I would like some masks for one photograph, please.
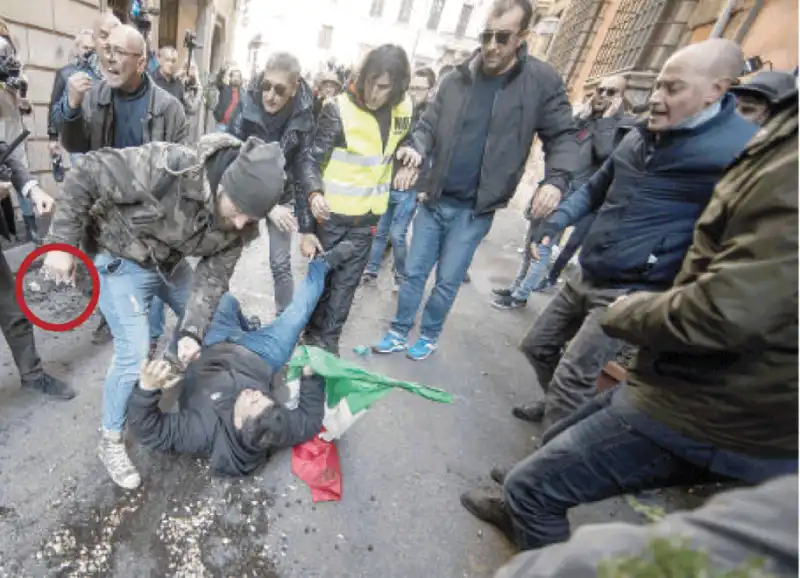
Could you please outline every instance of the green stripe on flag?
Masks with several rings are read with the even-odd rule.
[[[287,381],[298,378],[304,366],[310,366],[313,372],[325,378],[328,407],[334,407],[345,398],[352,414],[357,414],[394,389],[399,388],[439,403],[453,403],[452,395],[440,389],[412,382],[396,380],[380,374],[367,371],[354,363],[341,359],[320,348],[299,345],[288,365]]]

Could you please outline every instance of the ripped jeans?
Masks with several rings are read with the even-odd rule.
[[[171,286],[167,286],[156,270],[144,268],[132,261],[116,257],[106,253],[100,253],[94,258],[100,277],[100,291],[99,306],[108,323],[113,336],[114,357],[105,381],[102,415],[103,429],[114,432],[121,432],[125,423],[128,399],[139,376],[141,365],[147,358],[150,341],[149,308],[154,297],[158,296],[170,306],[178,315],[182,317],[190,293],[193,272],[189,263],[184,260],[178,264],[167,279]]]

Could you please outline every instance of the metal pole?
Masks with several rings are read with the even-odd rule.
[[[737,0],[727,0],[719,15],[711,32],[709,38],[721,38],[730,21],[733,11],[737,4]]]

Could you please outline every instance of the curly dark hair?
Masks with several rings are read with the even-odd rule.
[[[243,422],[239,435],[246,446],[264,450],[284,448],[289,444],[288,420],[287,409],[279,404],[274,404],[255,417],[249,418]]]
[[[409,60],[405,51],[402,47],[391,44],[385,44],[370,51],[359,70],[355,84],[355,91],[359,99],[363,101],[366,81],[370,81],[384,73],[388,73],[392,84],[392,91],[388,104],[393,107],[402,102],[409,86],[411,77]]]

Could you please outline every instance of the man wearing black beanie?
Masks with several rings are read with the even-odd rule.
[[[68,173],[47,241],[65,243],[79,247],[88,224],[100,249],[95,259],[101,282],[99,307],[108,321],[114,338],[114,359],[105,384],[103,410],[103,434],[98,454],[115,483],[130,490],[142,482],[126,452],[122,436],[128,400],[149,349],[148,307],[155,295],[166,301],[181,317],[178,353],[181,362],[186,364],[197,354],[219,300],[228,289],[229,280],[245,244],[257,236],[257,223],[276,205],[284,189],[284,160],[279,144],[266,144],[254,137],[243,142],[220,132],[202,137],[196,147],[157,142],[127,149],[104,149],[87,154],[80,165]],[[75,259],[67,253],[49,252],[43,267],[59,282],[70,282],[74,275]],[[188,256],[200,257],[194,276],[184,258]]]

